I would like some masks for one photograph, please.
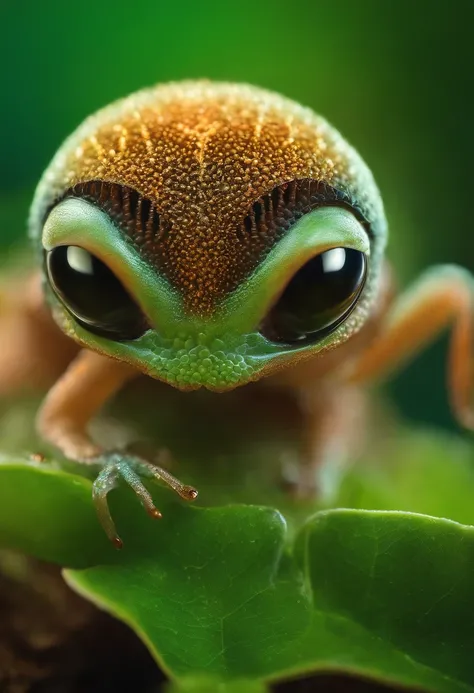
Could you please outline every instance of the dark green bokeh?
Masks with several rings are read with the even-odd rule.
[[[36,181],[61,141],[86,115],[110,101],[140,87],[167,80],[194,77],[247,81],[279,91],[315,108],[336,125],[359,150],[370,165],[381,187],[391,228],[390,254],[403,286],[425,266],[439,262],[459,262],[474,270],[474,245],[470,206],[474,137],[471,90],[474,53],[471,28],[474,10],[469,0],[446,3],[428,1],[339,0],[333,3],[317,0],[269,1],[242,0],[238,3],[142,0],[71,3],[0,0],[2,88],[2,108],[0,114],[0,240],[4,247],[23,238],[28,204]],[[405,414],[417,420],[452,426],[444,386],[445,344],[438,344],[393,382],[391,389]]]

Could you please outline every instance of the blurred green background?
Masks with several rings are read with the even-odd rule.
[[[471,217],[471,186],[473,182],[474,139],[472,95],[474,59],[472,28],[474,3],[396,0],[320,0],[209,2],[141,0],[70,3],[0,0],[2,98],[0,116],[0,242],[3,249],[23,243],[28,206],[36,181],[61,141],[88,113],[129,92],[160,81],[195,77],[252,82],[281,92],[314,108],[335,124],[368,161],[382,190],[391,230],[389,253],[403,286],[425,266],[441,262],[459,262],[474,271],[474,236]],[[445,337],[387,386],[403,415],[413,420],[455,427],[448,409],[444,383]]]

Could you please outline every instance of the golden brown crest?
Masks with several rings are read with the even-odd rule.
[[[201,82],[182,82],[144,90],[106,108],[90,118],[64,144],[44,176],[37,195],[31,219],[33,235],[38,236],[46,212],[66,195],[80,195],[104,207],[148,258],[183,295],[187,308],[194,313],[208,313],[246,278],[262,258],[300,215],[321,204],[349,204],[375,235],[383,217],[373,178],[355,151],[319,116],[291,101],[270,92],[245,85]]]

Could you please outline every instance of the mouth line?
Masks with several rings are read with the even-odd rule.
[[[245,380],[241,382],[237,382],[220,386],[218,385],[209,385],[204,383],[200,383],[185,385],[172,382],[161,377],[154,377],[158,380],[181,392],[195,392],[199,390],[204,390],[216,394],[223,394],[234,390],[242,386],[247,384],[253,380]]]

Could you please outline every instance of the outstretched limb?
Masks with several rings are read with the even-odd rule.
[[[121,478],[130,485],[149,514],[155,518],[162,517],[141,479],[154,477],[163,481],[185,499],[192,500],[197,496],[196,490],[181,483],[165,470],[139,457],[127,455],[119,451],[105,451],[93,441],[87,431],[87,427],[92,418],[105,403],[127,382],[139,374],[137,370],[126,364],[88,350],[82,350],[64,374],[51,389],[45,399],[37,417],[37,428],[40,435],[58,448],[69,459],[83,463],[100,465],[102,469],[93,486],[93,496],[100,521],[110,540],[118,547],[122,545],[108,508],[107,495],[116,486]]]
[[[443,265],[432,268],[422,275],[419,280],[393,303],[381,325],[381,330],[371,346],[366,349],[349,374],[348,382],[361,383],[382,377],[410,358],[448,326],[452,325],[452,334],[449,353],[448,370],[448,384],[451,406],[459,422],[467,428],[474,429],[474,278],[466,269],[452,265]]]

